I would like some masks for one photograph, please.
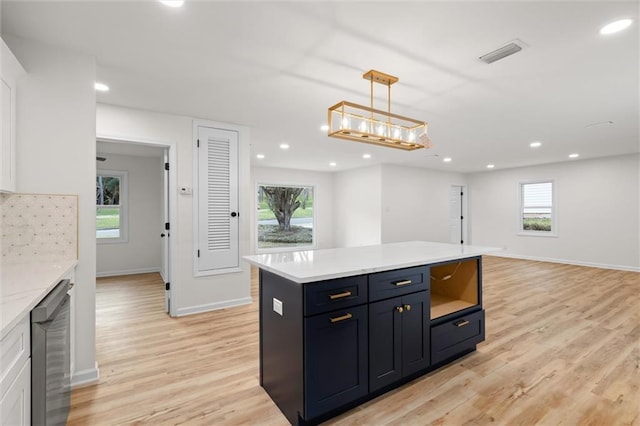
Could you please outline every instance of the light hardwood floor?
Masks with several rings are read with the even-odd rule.
[[[474,353],[327,422],[336,425],[430,424],[445,425],[480,424],[507,425],[554,424],[601,425],[640,424],[640,274],[636,273],[485,256],[483,276],[483,303],[486,310],[486,339]],[[255,424],[282,425],[289,424],[258,383],[258,318],[256,273],[251,280],[254,304],[179,318],[169,318],[163,311],[163,286],[157,273],[130,276],[98,279],[96,294],[97,354],[101,377],[98,385],[74,390],[68,425],[165,424]]]

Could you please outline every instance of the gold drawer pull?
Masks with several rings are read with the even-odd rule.
[[[461,327],[465,326],[469,324],[469,321],[467,320],[463,320],[455,324],[457,327]]]
[[[408,285],[412,283],[412,281],[410,280],[402,280],[404,281],[399,281],[391,283],[394,284],[392,285],[399,286]]]
[[[348,297],[352,295],[351,291],[346,291],[341,293],[335,294],[330,294],[329,296],[330,300],[334,300],[343,298]]]
[[[332,323],[336,323],[342,321],[347,320],[352,318],[352,314],[348,313],[346,314],[338,317],[332,318],[334,317],[330,317],[330,322]]]

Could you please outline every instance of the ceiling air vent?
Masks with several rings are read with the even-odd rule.
[[[519,44],[515,42],[512,42],[494,51],[488,53],[479,57],[479,59],[488,64],[492,63],[499,60],[516,53],[522,50],[521,41]]]

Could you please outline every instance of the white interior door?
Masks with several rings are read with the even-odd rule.
[[[450,190],[450,243],[463,244],[464,240],[463,235],[463,186],[453,185]]]
[[[235,269],[240,268],[239,245],[239,203],[238,146],[239,140],[237,131],[199,126],[198,131],[197,151],[198,171],[198,221],[197,233],[195,237],[197,241],[197,272],[201,272],[214,270]]]

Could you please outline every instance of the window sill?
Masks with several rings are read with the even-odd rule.
[[[518,236],[537,237],[557,238],[558,237],[557,232],[535,231],[521,231],[517,233]]]

